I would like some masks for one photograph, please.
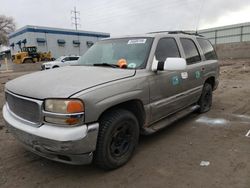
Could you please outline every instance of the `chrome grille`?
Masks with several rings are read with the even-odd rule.
[[[5,93],[6,97],[6,100],[9,108],[11,112],[15,114],[17,116],[23,119],[37,124],[40,123],[40,117],[41,111],[39,103],[36,102],[31,99],[20,97],[16,95],[7,92]]]

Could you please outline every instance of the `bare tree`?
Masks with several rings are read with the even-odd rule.
[[[7,17],[4,15],[0,15],[0,44],[2,44],[7,45],[8,43],[8,34],[14,31],[16,27],[16,25],[13,18],[11,17]]]

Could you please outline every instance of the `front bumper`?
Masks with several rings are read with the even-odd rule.
[[[7,127],[10,132],[29,150],[43,157],[56,161],[72,164],[88,164],[92,162],[93,154],[94,149],[95,151],[96,146],[99,124],[97,123],[87,125],[83,125],[75,127],[58,127],[44,124],[39,127],[35,127],[28,125],[21,121],[11,113],[5,104],[3,108],[3,116]]]
[[[41,66],[41,70],[47,70],[52,68],[50,66],[42,65]]]

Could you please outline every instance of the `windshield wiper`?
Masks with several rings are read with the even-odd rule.
[[[93,66],[103,66],[107,67],[118,68],[119,66],[120,65],[112,64],[104,63],[101,63],[97,64],[93,64]]]

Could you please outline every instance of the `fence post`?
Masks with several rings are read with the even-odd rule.
[[[245,26],[241,26],[240,29],[240,42],[243,42],[243,27]]]
[[[217,30],[215,30],[215,45],[217,45]]]

